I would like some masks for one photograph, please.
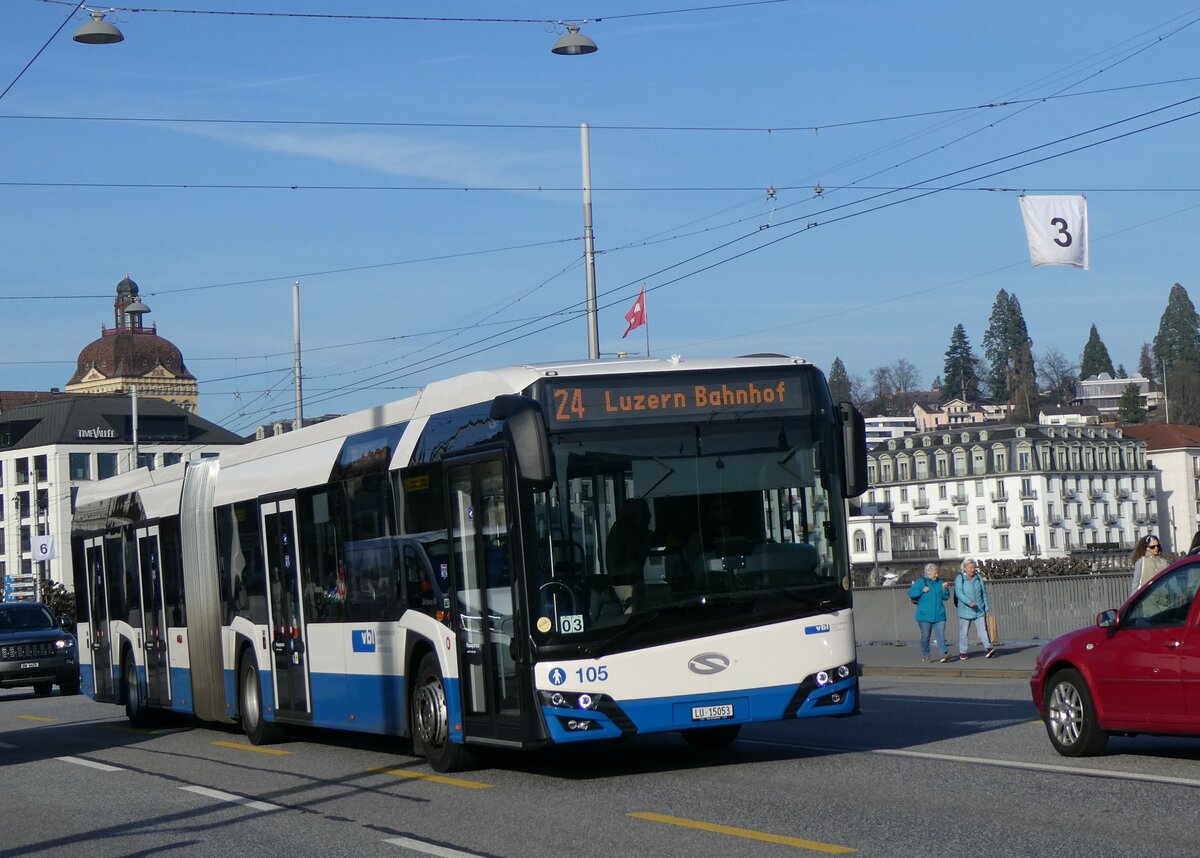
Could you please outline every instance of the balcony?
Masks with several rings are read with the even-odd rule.
[[[1007,493],[1002,491],[1003,492],[995,492],[991,493],[990,497],[991,501],[996,502],[1005,502],[1009,500]]]
[[[1154,489],[1147,489],[1144,491],[1144,495],[1147,501],[1153,501],[1156,497],[1156,493]]]
[[[955,494],[950,499],[953,505],[958,506],[965,506],[969,503],[969,499],[967,495]]]
[[[1106,494],[1104,490],[1092,490],[1087,493],[1091,501],[1096,502],[1104,500]]]
[[[1075,520],[1077,525],[1084,527],[1092,525],[1093,519],[1091,515],[1086,513],[1081,513],[1077,515]]]
[[[1118,502],[1124,502],[1129,500],[1131,496],[1130,490],[1125,489],[1120,489],[1117,493],[1117,498]]]
[[[935,561],[940,559],[938,548],[928,548],[904,549],[893,549],[892,554],[893,561]]]
[[[1008,518],[998,518],[996,519],[992,519],[991,523],[991,527],[995,529],[1003,529],[1005,530],[1010,528],[1012,523]]]
[[[916,510],[927,510],[930,505],[928,498],[918,497],[912,501],[912,507]]]
[[[1036,500],[1038,497],[1038,490],[1030,488],[1032,489],[1022,489],[1019,493],[1019,498],[1022,500]]]
[[[1050,517],[1049,521],[1050,527],[1064,527],[1064,520],[1062,516],[1055,515]]]
[[[1036,515],[1031,517],[1023,517],[1020,524],[1024,527],[1035,527],[1040,526],[1040,520]]]

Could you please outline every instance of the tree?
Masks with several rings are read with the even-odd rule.
[[[876,402],[880,414],[885,414],[887,406],[893,394],[894,388],[891,377],[891,369],[887,367],[874,367],[870,373],[870,389],[872,397]]]
[[[1177,282],[1170,291],[1166,308],[1161,318],[1158,332],[1153,343],[1154,359],[1160,367],[1169,370],[1183,361],[1196,366],[1200,361],[1200,318],[1184,287]]]
[[[978,360],[973,352],[964,327],[960,322],[954,327],[946,353],[943,371],[944,383],[941,387],[944,399],[958,397],[968,401],[979,400],[979,387]]]
[[[832,401],[836,404],[845,401],[852,401],[851,382],[844,365],[839,356],[835,358],[829,373],[828,380]]]
[[[907,415],[911,412],[914,401],[913,393],[920,387],[920,374],[915,365],[905,359],[901,358],[890,368],[890,376],[893,389],[892,408],[896,415]]]
[[[1014,348],[1010,366],[1008,385],[1010,392],[1009,403],[1009,420],[1014,423],[1037,422],[1040,403],[1036,382],[1036,375],[1032,350],[1032,342],[1028,338]]]
[[[1138,369],[1139,374],[1154,383],[1157,377],[1155,374],[1155,363],[1153,357],[1150,343],[1143,342],[1139,358]]]
[[[1072,362],[1058,349],[1048,349],[1035,363],[1036,370],[1044,385],[1059,406],[1073,400],[1076,395],[1076,382],[1079,375],[1079,366]]]
[[[1001,289],[994,304],[983,342],[985,355],[990,365],[990,369],[986,382],[993,399],[997,401],[1008,401],[1010,392],[1009,382],[1013,375],[1012,362],[1017,351],[1029,338],[1028,332],[1017,297]]]
[[[1080,379],[1083,380],[1106,372],[1111,378],[1116,374],[1108,350],[1099,337],[1096,325],[1093,323],[1091,327],[1089,337],[1084,347],[1080,361]]]
[[[1135,383],[1129,383],[1123,390],[1118,405],[1118,415],[1122,423],[1144,423],[1146,416],[1146,411],[1142,404],[1139,386]]]
[[[1125,379],[1129,377],[1128,373],[1123,363],[1117,365],[1116,372],[1116,378],[1121,379]]]
[[[941,375],[936,375],[931,385],[931,390],[935,390],[940,392],[944,386],[944,382]]]

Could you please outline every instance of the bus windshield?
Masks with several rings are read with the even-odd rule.
[[[530,559],[532,632],[539,647],[577,647],[583,656],[847,608],[845,549],[835,541],[843,522],[831,427],[817,419],[795,417],[750,422],[658,425],[554,435],[557,481],[550,491],[534,494]]]

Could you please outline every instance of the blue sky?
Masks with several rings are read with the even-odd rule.
[[[997,291],[1017,294],[1038,355],[1054,348],[1077,360],[1094,322],[1115,363],[1135,370],[1141,344],[1154,338],[1171,284],[1181,282],[1197,301],[1195,237],[1200,222],[1198,166],[1200,6],[1189,3],[1066,2],[997,4],[781,2],[755,5],[611,2],[597,4],[194,0],[108,14],[127,38],[113,47],[76,45],[73,20],[38,54],[73,4],[8,0],[0,56],[0,100],[0,311],[5,319],[0,389],[45,389],[67,383],[78,351],[111,322],[116,283],[127,274],[139,284],[160,333],[178,345],[201,384],[201,415],[241,432],[292,409],[292,281],[301,280],[306,414],[343,412],[398,398],[435,378],[495,365],[586,357],[580,123],[589,122],[601,353],[645,351],[642,330],[622,340],[625,312],[645,285],[654,356],[713,357],[758,352],[800,354],[827,370],[837,355],[855,376],[903,358],[917,365],[926,386],[939,373],[954,324],[962,323],[978,353]],[[1088,195],[1092,269],[1030,268],[1017,199],[1021,192]],[[581,21],[600,51],[577,58],[551,55],[556,20]],[[194,14],[222,11],[533,20],[529,23]]]

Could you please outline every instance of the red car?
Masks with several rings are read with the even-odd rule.
[[[1101,612],[1094,626],[1063,635],[1043,647],[1030,682],[1033,700],[1042,716],[1052,745],[1063,756],[1082,756],[1102,753],[1110,735],[1158,734],[1200,736],[1200,600],[1195,599],[1200,585],[1200,556],[1188,556],[1176,562],[1131,597],[1120,609]]]

